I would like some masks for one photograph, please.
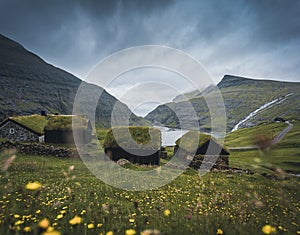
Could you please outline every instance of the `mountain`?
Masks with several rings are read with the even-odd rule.
[[[82,81],[78,78],[71,74],[46,62],[36,55],[26,49],[18,43],[0,34],[0,84],[1,88],[0,99],[0,121],[9,116],[33,114],[39,113],[43,110],[52,113],[71,114],[73,109],[73,103],[78,88]],[[96,110],[95,119],[97,124],[104,127],[110,126],[110,120],[112,111],[115,104],[118,104],[118,119],[127,116],[131,116],[131,123],[138,124],[144,124],[142,118],[135,116],[126,105],[121,102],[100,87],[92,84],[84,83],[90,94],[98,94],[102,91],[102,95],[97,103],[86,101],[84,105],[89,110],[93,109],[93,104],[97,105]]]
[[[241,121],[251,113],[263,106],[261,110],[239,126],[240,127],[253,126],[266,121],[270,121],[277,117],[281,117],[287,120],[295,119],[299,119],[300,109],[300,83],[296,82],[287,82],[267,80],[260,80],[228,75],[225,75],[217,86],[221,92],[226,110],[227,122],[227,131],[231,130]],[[157,124],[173,127],[180,127],[179,122],[174,110],[179,111],[184,110],[189,101],[194,108],[198,118],[198,122],[201,130],[210,131],[210,118],[208,108],[204,98],[198,90],[187,94],[178,96],[174,98],[173,102],[161,105],[147,115],[145,119]],[[213,88],[209,87],[203,92],[207,95],[212,94]],[[192,117],[190,113],[186,113],[185,121]]]

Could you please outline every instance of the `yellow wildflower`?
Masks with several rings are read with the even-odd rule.
[[[134,223],[135,220],[133,219],[129,219],[130,224],[131,223]]]
[[[45,218],[39,222],[38,226],[43,229],[47,229],[49,226],[49,220],[46,218]]]
[[[16,214],[15,213],[14,218],[20,218],[20,215]]]
[[[113,235],[113,232],[112,231],[108,231],[107,233],[106,231],[106,235]]]
[[[36,214],[38,214],[42,211],[40,210],[38,210],[37,209]]]
[[[54,231],[54,227],[50,226],[47,228],[47,232],[51,232]]]
[[[97,228],[99,228],[103,226],[103,224],[99,223],[98,225],[97,223]]]
[[[93,229],[95,227],[93,223],[91,223],[87,225],[88,229]]]
[[[217,229],[217,233],[218,235],[222,235],[223,233],[222,229]]]
[[[129,229],[125,231],[125,235],[135,235],[136,233],[136,231],[132,229]]]
[[[63,214],[59,214],[59,216],[58,214],[56,218],[59,219],[63,218]]]
[[[47,231],[41,234],[44,235],[61,235],[61,233],[57,231],[54,230],[49,232]]]
[[[69,220],[69,223],[72,225],[80,224],[82,222],[82,218],[78,216],[75,216],[73,219]]]
[[[41,188],[43,186],[38,182],[29,182],[31,183],[27,183],[25,187],[26,189],[31,190],[37,190]]]
[[[166,209],[166,211],[165,209],[163,213],[165,216],[169,216],[171,214],[170,210]]]
[[[20,220],[19,220],[15,222],[15,225],[19,225],[24,223],[24,221]]]
[[[27,227],[24,227],[23,231],[26,232],[31,232],[31,228],[29,226],[25,226]]]
[[[276,233],[274,232],[276,232],[276,228],[269,225],[266,225],[262,228],[262,232],[266,234]]]

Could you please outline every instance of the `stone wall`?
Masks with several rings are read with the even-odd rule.
[[[213,156],[211,155],[207,155],[206,158],[206,165],[207,169],[214,169],[221,170],[225,170],[229,169],[229,159],[228,155],[224,155],[216,156],[218,155]],[[195,155],[189,165],[190,167],[194,169],[199,170],[201,165],[203,164],[204,155]],[[204,165],[201,167],[205,167]]]
[[[59,157],[78,157],[77,149],[73,148],[55,147],[53,146],[36,143],[17,143],[7,142],[3,142],[1,143],[0,144],[0,151],[6,149],[16,149],[18,153],[36,155],[49,155]]]
[[[4,138],[11,141],[15,141],[19,142],[20,141],[35,142],[39,142],[39,137],[38,135],[19,125],[12,121],[8,121],[1,127],[0,128],[0,138]]]

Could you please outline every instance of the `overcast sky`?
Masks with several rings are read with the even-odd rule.
[[[83,79],[94,65],[112,53],[122,49],[134,46],[149,44],[163,45],[183,50],[201,62],[212,76],[215,82],[220,81],[224,74],[233,74],[247,77],[294,81],[300,81],[300,22],[299,18],[300,6],[300,0],[225,0],[195,1],[152,0],[146,1],[138,0],[114,1],[80,0],[59,1],[21,0],[0,0],[0,33],[21,43],[24,47],[38,55],[48,62],[66,70]],[[146,90],[149,94],[151,89],[143,83],[147,81],[147,75],[153,77],[153,71],[144,71],[139,87],[139,81],[134,82],[135,89],[132,85],[125,86],[130,76],[124,76],[123,82],[119,82],[109,91],[118,97],[124,96],[123,100],[133,109],[137,104],[133,102],[133,96],[124,95],[124,91],[131,90],[136,98],[137,89],[142,95]],[[160,96],[154,84],[152,88],[156,99],[156,103],[165,102],[172,99],[179,92],[175,90],[179,87],[186,91],[190,87],[183,85],[168,89]],[[148,105],[136,113],[144,115],[147,109],[152,108]],[[147,100],[139,99],[140,104]],[[162,73],[160,79],[167,76]],[[161,75],[156,71],[157,78]],[[137,72],[133,77],[137,78]]]

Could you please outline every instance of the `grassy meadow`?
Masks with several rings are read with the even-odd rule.
[[[247,174],[243,171],[228,171],[210,172],[200,178],[196,171],[189,169],[169,184],[155,190],[138,192],[124,191],[107,185],[95,177],[79,158],[59,158],[48,156],[39,156],[23,155],[12,152],[1,152],[0,195],[0,234],[42,234],[47,235],[80,234],[101,234],[105,235],[120,234],[131,235],[138,234],[226,234],[230,235],[239,234],[247,235],[256,234],[300,234],[300,179],[286,172],[300,173],[299,160],[299,138],[300,126],[297,122],[294,127],[280,143],[272,148],[267,152],[261,152],[257,150],[232,151],[230,158],[230,166],[245,169],[250,169],[256,173]],[[144,170],[142,166],[127,164],[126,167],[132,170]],[[98,136],[102,143],[106,130],[97,130]],[[169,158],[172,152],[172,148],[167,148]]]
[[[230,163],[231,167],[235,167],[252,170],[258,172],[273,173],[277,171],[281,171],[300,174],[300,122],[295,120],[294,126],[279,143],[264,151],[254,149],[252,150],[231,150]],[[225,145],[231,147],[252,145],[256,144],[254,139],[258,135],[263,134],[273,138],[281,131],[287,127],[287,124],[283,123],[274,123],[270,124],[258,125],[257,127],[241,129],[231,133],[225,138]]]

